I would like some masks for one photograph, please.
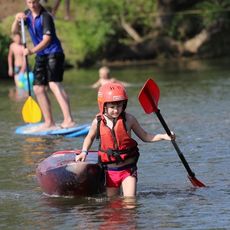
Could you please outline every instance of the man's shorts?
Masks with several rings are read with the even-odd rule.
[[[135,177],[137,180],[137,167],[132,165],[132,166],[130,165],[129,167],[125,167],[125,170],[123,167],[114,169],[110,168],[106,169],[105,171],[106,187],[110,187],[119,188],[124,180],[129,176]]]
[[[64,62],[65,58],[64,53],[55,53],[57,54],[52,54],[40,56],[37,55],[35,60],[34,75],[35,77],[33,85],[48,85],[48,82],[61,82],[63,81],[64,67]]]

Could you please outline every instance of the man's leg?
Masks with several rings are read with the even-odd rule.
[[[71,113],[69,99],[61,83],[57,82],[49,82],[49,86],[51,90],[55,96],[60,107],[62,111],[64,119],[62,124],[60,125],[64,128],[66,128],[71,127],[75,125],[75,123],[73,120]]]
[[[33,89],[40,107],[42,112],[45,124],[44,124],[42,128],[51,128],[55,126],[55,123],[52,116],[51,106],[50,101],[47,94],[46,87],[42,85],[34,85]]]

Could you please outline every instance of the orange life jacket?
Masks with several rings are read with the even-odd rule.
[[[122,162],[127,159],[130,158],[135,158],[137,162],[137,160],[139,156],[139,152],[137,146],[138,145],[136,141],[130,137],[130,136],[127,132],[125,124],[125,114],[119,116],[114,122],[113,128],[111,129],[106,125],[106,121],[102,114],[98,116],[97,115],[98,125],[98,130],[99,134],[98,135],[100,139],[99,150],[98,152],[99,156],[99,161],[104,164],[117,163]]]

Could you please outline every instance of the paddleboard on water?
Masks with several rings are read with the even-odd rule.
[[[103,170],[98,163],[98,156],[97,151],[89,151],[87,158],[85,162],[75,162],[75,158],[76,154],[80,153],[80,150],[64,150],[55,152],[50,156],[39,163],[36,172],[37,181],[41,188],[44,193],[50,196],[89,196],[98,194],[103,193],[105,189],[104,184],[104,177]]]
[[[77,125],[70,128],[66,128],[58,127],[54,129],[44,130],[43,131],[39,130],[39,127],[44,123],[37,123],[33,124],[28,124],[21,126],[17,127],[15,131],[16,134],[29,135],[45,136],[46,135],[61,135],[65,136],[69,134],[73,134],[74,135],[69,137],[75,137],[87,135],[88,131],[89,131],[90,125],[88,124]]]
[[[90,127],[90,125],[88,125],[86,126],[80,130],[76,131],[77,132],[72,132],[65,135],[65,137],[69,137],[70,138],[82,136],[87,135],[89,131]]]

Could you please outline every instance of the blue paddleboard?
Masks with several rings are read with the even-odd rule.
[[[90,125],[88,124],[77,125],[70,128],[64,128],[58,127],[54,129],[42,131],[37,131],[42,124],[43,123],[37,123],[33,124],[28,124],[21,126],[17,127],[15,131],[16,134],[29,135],[41,136],[52,135],[61,135],[66,136],[66,135],[74,133],[74,136],[71,137],[76,137],[80,136],[87,135],[88,131],[89,131]]]
[[[87,135],[89,131],[90,127],[90,125],[88,125],[84,128],[83,128],[80,130],[66,134],[65,137],[69,137],[70,138],[82,136]]]

